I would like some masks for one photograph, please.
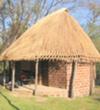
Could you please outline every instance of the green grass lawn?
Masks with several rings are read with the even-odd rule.
[[[97,89],[97,93],[90,97],[77,98],[72,100],[70,99],[60,98],[48,97],[44,97],[41,102],[41,100],[37,100],[38,98],[33,96],[30,98],[23,98],[19,96],[19,97],[12,96],[10,92],[6,90],[1,87],[0,88],[0,110],[100,110],[100,87],[95,88]]]

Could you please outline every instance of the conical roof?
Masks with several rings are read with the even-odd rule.
[[[66,9],[61,9],[43,18],[30,28],[19,38],[14,42],[13,42],[11,46],[2,53],[2,59],[5,60],[13,60],[17,61],[22,60],[34,60],[38,59],[59,60],[67,60],[65,61],[74,60],[91,60],[95,61],[100,60],[100,55],[91,40],[81,27],[77,21],[71,16],[70,15]]]

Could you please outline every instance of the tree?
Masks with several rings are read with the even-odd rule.
[[[89,10],[89,13],[85,19],[87,19],[87,25],[83,27],[88,30],[86,30],[90,37],[96,37],[100,36],[99,30],[100,28],[100,3],[99,3],[94,0],[95,1],[91,0],[86,1],[88,0],[84,0],[84,2],[81,2],[80,5],[82,7],[88,8],[86,9]]]
[[[12,42],[16,39],[30,26],[36,22],[36,21],[44,16],[45,16],[52,11],[55,10],[60,7],[60,5],[68,4],[72,4],[69,7],[70,10],[74,8],[74,4],[73,3],[77,0],[50,0],[52,1],[48,0],[5,0],[1,3],[0,10],[0,35],[1,43],[3,44],[2,47],[4,51],[4,48],[8,47],[11,43]]]
[[[96,0],[93,1],[91,0],[89,1],[82,6],[84,6],[90,10],[90,12],[87,18],[88,18],[87,21],[88,21],[86,27],[87,27],[87,31],[89,35],[93,41],[99,52],[100,52],[100,2],[98,3],[94,1]],[[97,63],[96,69],[97,67],[96,71],[97,77],[96,76],[97,80],[96,78],[96,84],[100,84],[100,63]]]

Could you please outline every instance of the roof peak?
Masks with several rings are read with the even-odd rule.
[[[68,9],[66,8],[63,8],[59,9],[53,12],[57,12],[68,11]]]
[[[66,12],[67,14],[68,10],[66,8],[63,8],[59,9],[50,13],[37,21],[32,27],[38,25],[42,22],[43,22],[49,18],[60,13]]]
[[[62,12],[68,12],[68,9],[64,8],[60,8],[62,9],[59,9],[55,11],[54,10],[51,14],[47,14],[49,15],[56,14]]]

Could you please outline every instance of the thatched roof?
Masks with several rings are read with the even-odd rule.
[[[99,53],[92,42],[88,36],[83,30],[79,24],[65,9],[61,9],[43,18],[30,28],[7,49],[2,53],[2,60],[13,60],[17,61],[22,60],[27,60],[44,59],[48,59],[53,60],[51,59],[62,60],[67,60],[65,61],[74,60],[87,60],[96,61],[100,60],[100,55]]]

